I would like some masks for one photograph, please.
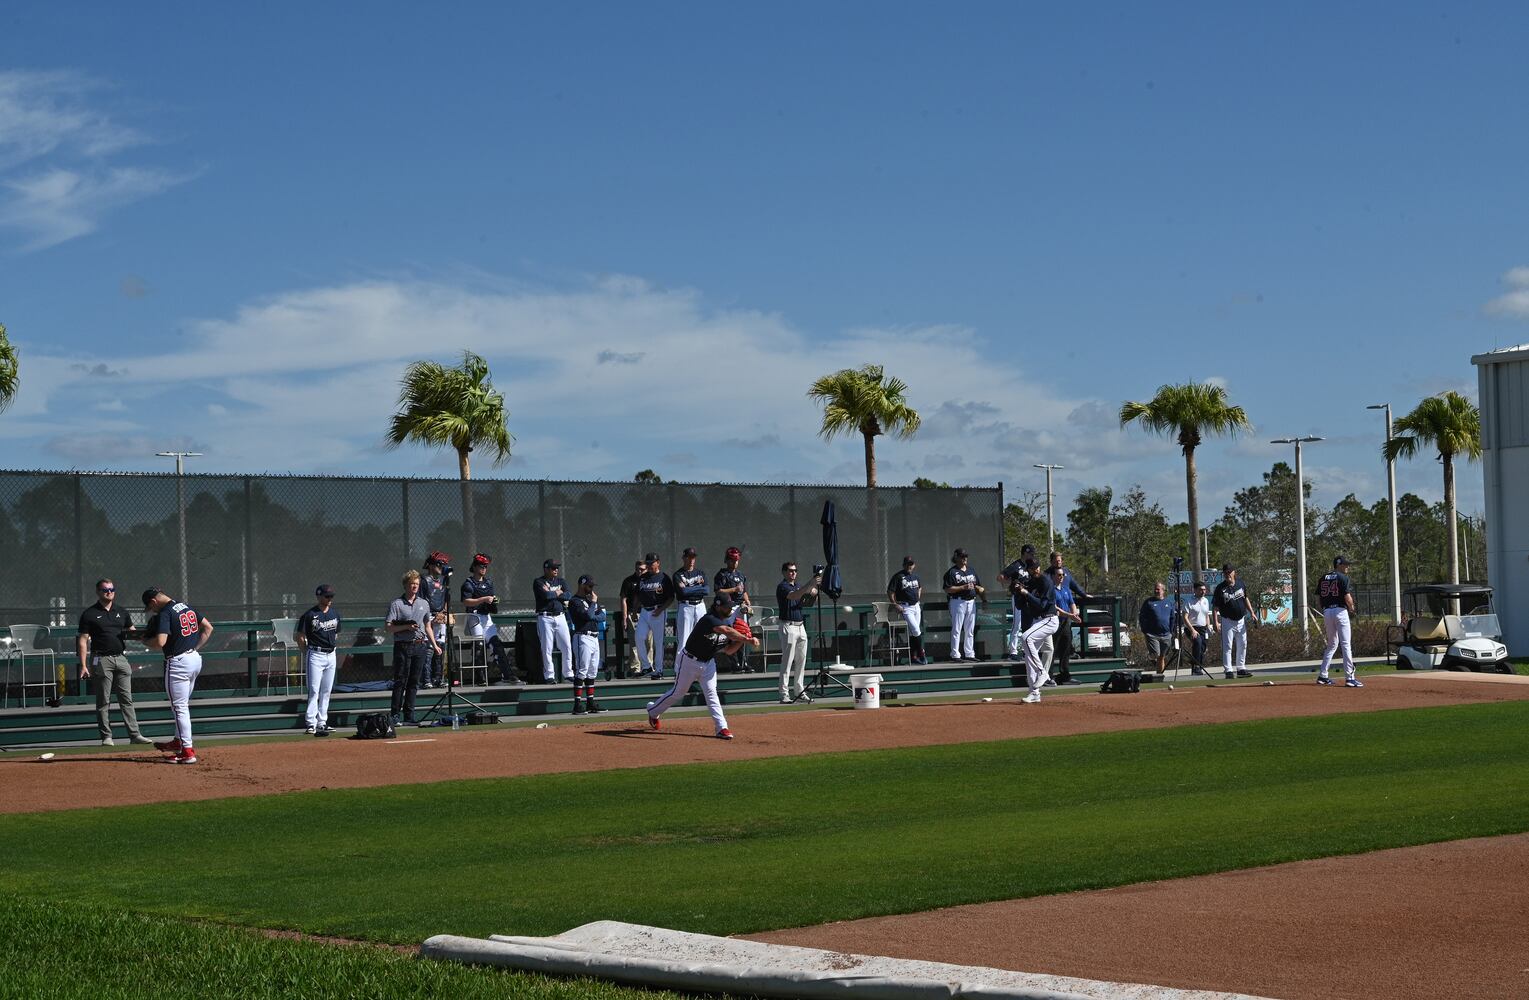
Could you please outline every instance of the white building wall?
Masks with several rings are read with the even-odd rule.
[[[1478,370],[1482,430],[1484,487],[1488,542],[1488,574],[1510,655],[1529,656],[1529,344],[1471,358]]]

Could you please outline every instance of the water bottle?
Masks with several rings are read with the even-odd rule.
[[[451,718],[451,727],[453,731],[458,731],[460,728],[460,715],[453,714]]]

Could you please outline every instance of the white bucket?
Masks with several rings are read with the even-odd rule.
[[[855,709],[879,709],[882,678],[881,674],[852,674],[850,680],[853,691]]]

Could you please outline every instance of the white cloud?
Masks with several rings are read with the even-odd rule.
[[[1529,319],[1529,266],[1520,266],[1509,269],[1502,277],[1502,284],[1508,289],[1506,293],[1488,302],[1484,308],[1486,313],[1490,315],[1521,319]]]
[[[142,132],[122,124],[94,101],[107,89],[87,76],[68,71],[0,71],[0,227],[22,234],[20,249],[27,251],[47,248],[94,231],[111,210],[156,194],[190,178],[191,174],[147,166],[130,166],[110,162],[109,158],[150,141]]]

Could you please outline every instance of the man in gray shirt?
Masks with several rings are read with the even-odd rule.
[[[417,724],[414,713],[416,694],[423,672],[432,657],[441,651],[429,624],[432,614],[428,601],[420,596],[420,573],[412,569],[403,575],[404,593],[390,604],[386,620],[386,631],[394,637],[394,676],[391,711],[395,724]]]

